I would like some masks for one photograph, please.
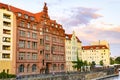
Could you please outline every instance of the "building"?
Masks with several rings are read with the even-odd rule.
[[[95,65],[100,65],[100,61],[102,61],[104,65],[104,66],[108,66],[110,63],[110,52],[109,48],[105,45],[90,45],[88,46],[82,46],[82,59],[83,61],[87,61],[89,63],[95,62],[97,64]]]
[[[12,64],[13,60],[13,58],[14,54],[12,54],[13,52],[13,45],[14,47],[13,42],[14,44],[13,39],[14,36],[13,35],[14,27],[12,26],[16,26],[14,24],[14,16],[13,12],[8,11],[2,7],[0,9],[0,72],[3,72],[1,71],[8,73],[12,73],[13,71],[13,69],[11,68],[13,68],[11,64]]]
[[[77,61],[77,54],[79,58],[82,59],[81,53],[82,47],[81,49],[82,45],[81,47],[81,42],[75,34],[74,30],[72,34],[66,34],[65,39],[66,37],[65,42],[65,46],[66,60],[66,71],[75,71],[77,70],[73,68],[73,65],[75,65],[71,62],[73,61]]]
[[[40,45],[44,47],[45,48],[40,48],[40,54],[44,55],[43,62],[44,64],[42,65],[46,67],[44,67],[43,66],[43,71],[44,69],[45,68],[45,72],[47,73],[51,72],[49,73],[54,72],[61,72],[65,71],[65,31],[62,26],[63,25],[58,24],[55,20],[51,20],[49,16],[48,15],[48,8],[46,4],[46,2],[43,8],[43,11],[41,12],[36,14],[37,19],[38,18],[40,36],[39,40],[40,38]]]
[[[1,46],[0,55],[0,65],[5,65],[5,68],[4,66],[0,66],[0,72],[2,72],[4,70],[13,74],[21,75],[36,74],[48,72],[55,72],[64,71],[65,67],[65,40],[64,42],[65,36],[65,32],[61,25],[56,22],[55,20],[51,20],[49,16],[48,15],[48,11],[47,4],[45,3],[42,11],[38,13],[33,13],[20,9],[17,8],[6,4],[0,3],[0,19],[2,19],[2,21],[0,21],[2,27],[1,28],[1,32],[0,34],[1,38],[0,38],[2,42],[0,42]],[[10,25],[12,27],[6,27],[2,24]],[[6,59],[3,59],[2,55],[9,58]],[[6,64],[9,63],[11,67],[8,68]],[[6,18],[10,18],[11,20],[4,19],[4,15]],[[7,40],[9,39],[11,40],[7,42],[2,41],[5,40]],[[6,33],[5,34],[5,35],[2,34]],[[7,52],[6,50],[7,48]]]

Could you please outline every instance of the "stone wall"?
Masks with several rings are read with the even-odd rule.
[[[81,72],[67,73],[53,74],[55,75],[51,74],[46,74],[36,75],[22,76],[17,79],[18,80],[88,80],[95,79],[96,78],[105,76],[114,74],[114,69],[108,69],[101,71],[97,71],[85,72]],[[15,79],[3,79],[6,80],[17,80]],[[2,79],[0,79],[0,80],[4,80]]]

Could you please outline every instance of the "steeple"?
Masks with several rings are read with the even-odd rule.
[[[47,4],[48,3],[44,2],[43,12],[48,13],[48,9]]]

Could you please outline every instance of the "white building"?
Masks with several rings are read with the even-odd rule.
[[[13,64],[12,66],[11,64],[13,60],[13,32],[14,28],[13,30],[14,26],[14,23],[13,25],[14,20],[14,16],[12,12],[7,10],[3,8],[1,8],[0,11],[0,72],[4,72],[3,71],[7,73],[12,73],[13,70],[12,69]]]
[[[72,61],[77,61],[77,55],[78,53],[78,57],[81,58],[82,58],[81,55],[81,41],[77,38],[79,37],[76,37],[75,33],[73,30],[73,34],[66,34],[66,35],[65,39],[66,37],[65,42],[65,47],[66,61],[66,71],[73,71],[77,70],[73,68],[73,64]]]
[[[108,66],[110,63],[110,52],[109,48],[105,45],[91,45],[87,46],[82,46],[82,60],[85,61],[86,60],[89,64],[89,62],[92,63],[93,61],[98,65],[100,65],[100,61],[103,61],[104,65],[104,66]]]

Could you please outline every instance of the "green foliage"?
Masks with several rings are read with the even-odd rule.
[[[104,65],[103,60],[100,61],[100,62],[101,67],[102,66]]]
[[[111,65],[115,63],[115,59],[114,61],[111,57],[110,59],[110,63]]]
[[[117,64],[120,64],[120,57],[117,57],[115,60],[116,65]]]
[[[80,70],[83,65],[84,65],[82,60],[79,59],[77,55],[77,61],[72,61],[73,65],[74,64],[73,68],[77,68],[75,69]]]
[[[94,68],[96,64],[95,61],[92,61],[91,66],[91,68]]]
[[[4,72],[1,72],[0,75],[0,79],[11,78],[15,78],[16,76],[12,74],[8,74]]]
[[[88,66],[88,62],[86,60],[83,62],[84,66]]]

